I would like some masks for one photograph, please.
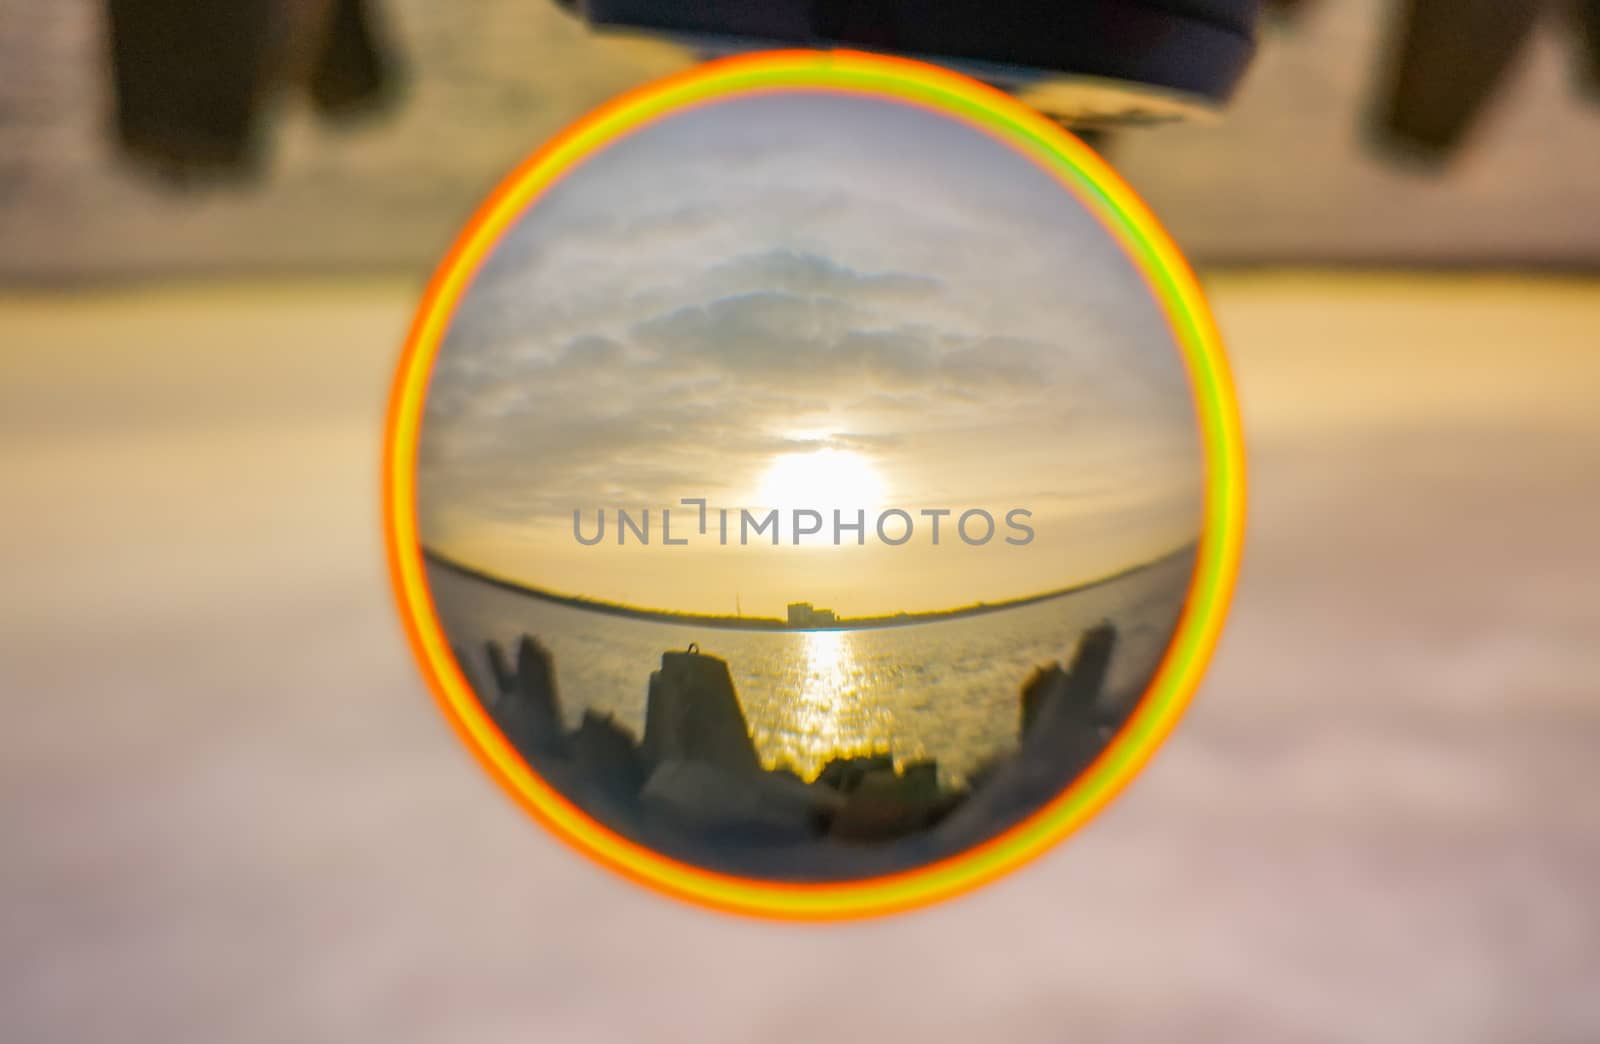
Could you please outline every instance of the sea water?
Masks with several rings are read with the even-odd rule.
[[[759,755],[769,767],[787,765],[810,779],[834,756],[888,751],[898,763],[936,758],[942,780],[957,784],[987,759],[1016,748],[1019,732],[1021,687],[1035,668],[1054,662],[1068,663],[1081,632],[1105,620],[1117,627],[1118,638],[1102,702],[1110,708],[1135,702],[1165,652],[1182,611],[1194,559],[1188,550],[1105,583],[1029,605],[965,617],[877,628],[792,631],[713,627],[621,617],[546,601],[429,562],[428,579],[442,626],[477,684],[492,684],[484,643],[498,640],[512,656],[522,634],[534,636],[551,652],[563,715],[575,726],[586,708],[609,714],[642,736],[649,674],[659,666],[662,652],[695,646],[727,661]]]

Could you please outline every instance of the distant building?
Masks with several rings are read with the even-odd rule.
[[[787,621],[789,626],[805,628],[834,625],[837,621],[836,614],[832,609],[816,608],[810,602],[798,602],[787,605]]]

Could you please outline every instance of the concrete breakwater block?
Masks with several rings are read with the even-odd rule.
[[[646,763],[654,768],[670,761],[704,761],[730,773],[755,775],[763,772],[726,662],[719,658],[699,653],[693,645],[688,652],[663,652],[660,669],[650,675],[642,752]]]
[[[1117,631],[1108,623],[1085,631],[1067,671],[1055,663],[1036,671],[1024,686],[1021,702],[1022,733],[1018,750],[985,773],[985,779],[973,789],[972,797],[938,826],[939,835],[954,846],[971,844],[1017,822],[1059,794],[1063,788],[1090,766],[1105,747],[1109,734],[1100,726],[1097,710],[1117,640]]]
[[[843,757],[835,757],[825,765],[816,780],[844,794],[851,794],[866,776],[873,773],[886,771],[892,774],[895,768],[892,755],[885,753]]]
[[[518,643],[515,669],[498,656],[511,685],[490,711],[512,745],[569,798],[616,830],[669,844],[712,845],[719,853],[800,842],[834,844],[853,849],[927,834],[942,851],[976,843],[1021,819],[1053,797],[1099,755],[1109,735],[1099,704],[1117,642],[1117,630],[1104,624],[1083,633],[1067,670],[1054,663],[1035,671],[1021,689],[1018,710],[1022,731],[1016,751],[997,756],[962,789],[942,788],[937,763],[928,758],[897,765],[889,752],[838,756],[827,762],[814,782],[806,782],[790,769],[763,770],[726,661],[697,649],[663,652],[660,668],[650,674],[643,740],[608,714],[586,709],[576,730],[565,731],[550,652],[530,636]]]
[[[704,761],[666,760],[654,769],[639,795],[641,810],[689,833],[705,837],[724,837],[746,843],[798,842],[818,838],[843,800],[830,788],[809,785],[780,774],[731,772]]]
[[[550,652],[532,638],[524,635],[519,645],[513,685],[494,706],[491,713],[508,741],[526,758],[533,759],[553,757],[565,758],[570,751],[564,730]]]
[[[1020,735],[1025,739],[1039,727],[1056,728],[1063,722],[1074,724],[1095,719],[1117,639],[1116,629],[1106,622],[1083,632],[1069,667],[1065,672],[1055,662],[1038,670],[1025,683],[1020,704]]]
[[[516,673],[507,657],[503,647],[497,641],[491,640],[485,643],[486,658],[489,664],[497,696],[511,692],[516,687]]]
[[[830,823],[829,837],[839,841],[860,842],[884,841],[919,833],[936,823],[955,808],[965,798],[964,794],[942,794],[928,772],[919,767],[931,763],[914,763],[918,769],[901,775],[891,768],[871,771],[859,779]]]
[[[646,768],[632,733],[610,715],[586,709],[579,727],[570,734],[568,740],[573,766],[578,778],[590,785],[604,790],[613,799],[631,801],[638,793],[646,780]]]

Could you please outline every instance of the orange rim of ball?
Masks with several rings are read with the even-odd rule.
[[[968,77],[921,62],[853,52],[779,51],[738,56],[702,65],[629,92],[568,127],[517,167],[476,212],[428,284],[405,345],[393,384],[386,425],[383,467],[383,500],[388,566],[409,642],[441,709],[469,750],[509,795],[561,840],[636,883],[710,909],[784,920],[847,920],[905,911],[966,893],[1030,862],[1083,826],[1135,777],[1172,730],[1196,691],[1221,632],[1238,573],[1245,517],[1244,457],[1236,401],[1219,334],[1192,270],[1143,202],[1092,150],[1063,129],[1009,96]],[[1162,309],[1188,369],[1204,456],[1204,510],[1195,569],[1177,629],[1149,687],[1107,749],[1062,792],[1019,824],[961,853],[912,869],[859,880],[798,883],[739,877],[678,861],[631,841],[588,816],[532,770],[495,727],[462,673],[437,617],[426,578],[416,514],[416,458],[427,383],[444,333],[474,274],[503,235],[546,190],[594,153],[661,118],[696,107],[764,92],[808,92],[860,95],[917,106],[966,123],[1024,154],[1082,202],[1121,245]]]

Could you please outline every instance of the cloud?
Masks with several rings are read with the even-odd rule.
[[[1055,353],[1049,344],[1018,337],[990,337],[938,330],[918,321],[881,326],[882,312],[857,298],[882,292],[923,294],[937,288],[937,282],[904,275],[862,274],[818,256],[784,252],[764,256],[760,266],[773,269],[786,288],[747,291],[681,307],[636,323],[630,336],[659,367],[680,372],[684,366],[701,366],[745,381],[782,378],[788,387],[880,387],[899,392],[930,383],[961,391],[1001,386],[1022,387],[1042,379],[1041,363]],[[797,292],[796,284],[812,286],[812,294]]]
[[[841,302],[808,298],[782,291],[756,291],[683,306],[635,325],[633,332],[636,341],[675,361],[701,358],[736,370],[793,369],[805,366],[807,351],[817,345],[820,325],[843,320],[845,309]]]
[[[643,505],[748,488],[773,456],[822,448],[846,449],[872,457],[902,496],[971,498],[1155,481],[1194,445],[1182,366],[1141,281],[1086,213],[1045,176],[983,136],[911,109],[817,98],[758,101],[702,110],[654,125],[591,158],[525,214],[479,272],[449,330],[430,384],[419,459],[419,495],[425,536],[434,538],[440,518],[510,523],[570,518],[574,498]]]
[[[590,370],[616,365],[623,360],[625,349],[619,341],[602,335],[582,334],[568,341],[556,365],[558,369],[573,370]]]
[[[743,255],[709,269],[707,282],[711,285],[744,289],[759,288],[833,297],[888,297],[903,299],[926,297],[938,292],[942,282],[929,276],[897,271],[862,272],[818,254],[780,247],[768,251]]]
[[[907,330],[852,329],[850,321],[869,317],[845,300],[826,296],[805,297],[785,291],[760,291],[735,295],[677,309],[639,324],[633,332],[638,343],[655,350],[662,366],[701,365],[749,383],[782,378],[792,387],[816,387],[850,379],[902,382],[924,379],[936,365],[934,346],[926,336]]]

